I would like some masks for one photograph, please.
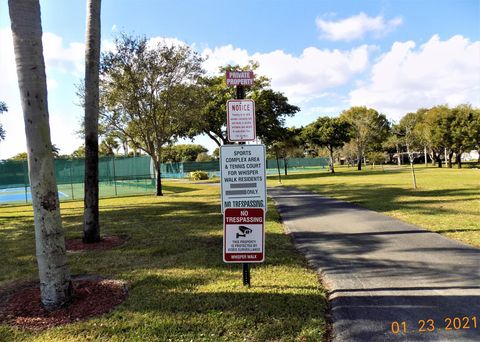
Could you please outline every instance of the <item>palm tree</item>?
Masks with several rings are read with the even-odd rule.
[[[98,124],[99,102],[99,74],[100,52],[100,18],[101,0],[87,0],[86,48],[85,57],[85,162],[84,224],[83,235],[83,242],[88,243],[100,242],[99,208],[98,205],[99,200],[98,169]]]
[[[23,110],[27,143],[29,172],[34,216],[36,251],[40,282],[41,300],[44,307],[49,310],[57,308],[65,304],[71,299],[72,289],[69,269],[67,263],[64,235],[61,221],[50,134],[45,67],[43,53],[40,5],[38,0],[8,0],[16,62],[19,87]]]

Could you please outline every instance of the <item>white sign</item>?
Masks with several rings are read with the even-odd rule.
[[[266,211],[267,206],[266,185],[266,172],[265,145],[221,145],[220,150],[221,184],[222,204],[222,213],[227,208],[262,208]]]
[[[234,142],[239,142],[254,141],[256,137],[255,107],[254,101],[249,99],[239,99],[235,100],[231,100],[227,101],[227,124],[228,140]]]
[[[261,208],[227,208],[224,213],[224,221],[223,258],[224,262],[230,263],[251,262],[264,262],[264,243],[265,239],[264,224],[264,210]]]

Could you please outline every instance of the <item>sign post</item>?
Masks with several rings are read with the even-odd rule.
[[[264,219],[266,207],[265,145],[244,145],[246,141],[254,141],[256,137],[255,104],[253,100],[245,100],[245,86],[253,85],[254,77],[253,71],[226,71],[226,86],[236,86],[236,99],[227,101],[227,123],[228,141],[235,142],[241,145],[224,145],[220,147],[222,190],[222,211],[224,215],[224,262],[243,262],[243,284],[250,286],[250,262],[264,262]]]

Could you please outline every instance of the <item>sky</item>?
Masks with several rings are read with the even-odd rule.
[[[374,108],[396,122],[406,113],[425,107],[443,104],[454,106],[464,102],[480,107],[480,0],[375,0],[334,0],[244,0],[240,2],[217,0],[102,0],[102,50],[110,49],[115,36],[122,32],[154,38],[162,37],[186,43],[206,58],[204,68],[210,74],[217,74],[219,67],[228,64],[245,64],[251,59],[260,63],[257,74],[270,77],[272,90],[284,92],[290,103],[300,107],[301,111],[286,121],[287,126],[305,126],[320,116],[336,116],[355,104]],[[41,4],[44,53],[46,64],[49,110],[52,141],[59,148],[61,154],[69,154],[83,143],[77,134],[83,112],[76,94],[76,86],[83,79],[86,1],[72,0],[42,0]],[[15,66],[7,0],[0,0],[0,101],[6,101],[9,111],[0,115],[0,122],[6,131],[6,139],[0,142],[0,160],[27,150]],[[208,137],[200,136],[194,140],[213,151],[216,146]]]

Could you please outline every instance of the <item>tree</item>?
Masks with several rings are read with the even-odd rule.
[[[28,160],[28,156],[27,152],[21,152],[17,154],[10,158],[9,158],[10,160],[21,161],[26,160],[24,161]]]
[[[99,146],[98,151],[99,156],[114,156],[120,147],[120,146],[114,135],[110,134],[111,135],[108,135],[104,138]]]
[[[82,146],[79,146],[76,150],[72,152],[71,157],[75,159],[85,158],[85,148],[82,144]]]
[[[199,154],[203,153],[208,152],[208,149],[201,145],[197,144],[177,144],[179,145],[168,146],[163,149],[162,162],[178,162],[195,161]]]
[[[220,149],[218,146],[212,153],[212,158],[215,160],[219,160],[220,156]]]
[[[388,157],[386,153],[385,152],[375,151],[370,151],[372,152],[367,152],[366,156],[372,164],[372,169],[375,168],[375,164],[381,164],[382,166],[382,170],[384,170],[383,164],[384,164]]]
[[[286,117],[293,117],[301,109],[298,107],[288,103],[288,98],[280,92],[276,92],[270,89],[263,89],[261,90],[254,90],[251,95],[251,97],[255,102],[256,130],[257,137],[258,137],[267,145],[271,144],[277,141],[281,141],[285,136],[285,121]]]
[[[374,109],[364,107],[352,107],[349,109],[342,112],[340,116],[343,120],[347,121],[351,126],[352,141],[355,145],[357,150],[357,164],[358,170],[361,170],[361,164],[366,151],[370,150],[370,151],[378,149],[378,146],[387,138],[389,130],[389,123],[385,115],[379,113]]]
[[[462,104],[451,109],[452,119],[452,125],[450,129],[450,133],[452,138],[452,150],[455,154],[455,157],[458,168],[462,168],[461,159],[461,155],[467,151],[475,148],[480,138],[480,122],[478,116],[478,112],[473,109],[471,105]]]
[[[427,110],[424,115],[422,121],[418,124],[420,133],[425,141],[426,145],[430,151],[432,160],[434,160],[438,163],[438,167],[442,167],[442,156],[445,150],[451,150],[451,137],[450,133],[451,119],[451,111],[449,107],[445,105],[433,107]],[[446,161],[448,161],[448,157]]]
[[[341,148],[351,139],[350,134],[351,125],[341,118],[319,117],[316,121],[306,126],[303,132],[306,141],[315,146],[321,147],[325,147],[328,149],[330,158],[330,169],[331,173],[334,173],[334,159],[333,154],[335,149]]]
[[[0,101],[0,114],[1,114],[8,111],[8,107],[7,106],[4,102]],[[0,141],[5,139],[5,135],[6,133],[4,129],[3,128],[2,124],[0,122]]]
[[[382,145],[383,149],[387,151],[390,155],[396,153],[397,157],[397,162],[398,166],[402,166],[402,158],[401,156],[402,150],[401,148],[402,144],[400,136],[398,134],[398,129],[397,125],[392,125],[391,129],[391,133]],[[391,156],[390,159],[391,161]]]
[[[202,152],[198,154],[196,160],[194,161],[199,162],[209,162],[213,160],[213,159],[209,154],[205,152]]]
[[[225,76],[226,70],[255,70],[259,67],[257,63],[250,62],[248,65],[241,67],[237,65],[228,65],[219,70],[223,75],[211,77],[204,77],[202,80],[202,88],[203,108],[199,116],[198,124],[191,132],[192,135],[203,133],[210,137],[218,146],[229,143],[226,131],[227,118],[226,105],[227,100],[232,99],[236,97],[235,88],[226,86]],[[296,106],[290,105],[287,98],[281,93],[266,88],[271,84],[265,76],[256,76],[253,85],[245,88],[247,92],[246,97],[254,100],[255,104],[257,135],[266,145],[268,140],[273,143],[275,137],[278,135],[284,125],[285,117],[292,116],[301,109]]]
[[[59,201],[55,177],[54,162],[50,134],[45,67],[43,55],[41,19],[40,14],[40,5],[38,0],[9,0],[8,4],[12,30],[19,88],[24,117],[28,156],[29,173],[32,197],[32,203],[34,214],[36,253],[40,281],[41,301],[44,307],[48,310],[60,307],[70,301],[72,294],[72,287],[65,249],[65,242],[60,213]]]
[[[415,149],[422,147],[422,139],[421,135],[417,129],[419,123],[422,119],[423,112],[418,111],[417,113],[407,113],[400,121],[398,126],[399,130],[399,134],[401,137],[402,141],[406,148],[410,164],[412,177],[413,188],[416,189],[417,188],[415,171],[414,167],[415,153]]]
[[[99,205],[99,159],[98,132],[99,110],[99,75],[100,53],[101,29],[101,0],[87,0],[86,38],[85,51],[85,101],[84,105],[85,115],[85,152],[84,209],[83,243],[94,243],[100,241]]]
[[[273,150],[274,156],[277,160],[277,168],[279,168],[278,158],[281,157],[284,162],[284,173],[286,177],[288,174],[288,160],[291,158],[300,158],[304,157],[305,145],[304,139],[301,135],[302,128],[291,127],[284,130],[284,134],[281,135],[274,143],[269,145],[269,150]]]
[[[138,148],[144,151],[152,158],[157,175],[157,195],[162,196],[161,173],[162,150],[164,146],[171,144],[179,137],[186,136],[191,128],[200,107],[197,82],[203,71],[201,67],[202,59],[186,45],[171,45],[163,41],[150,45],[146,38],[136,38],[122,35],[115,40],[115,51],[107,53],[103,56],[101,70],[102,101],[105,105],[105,111],[102,115],[102,120],[106,127],[127,137]]]

